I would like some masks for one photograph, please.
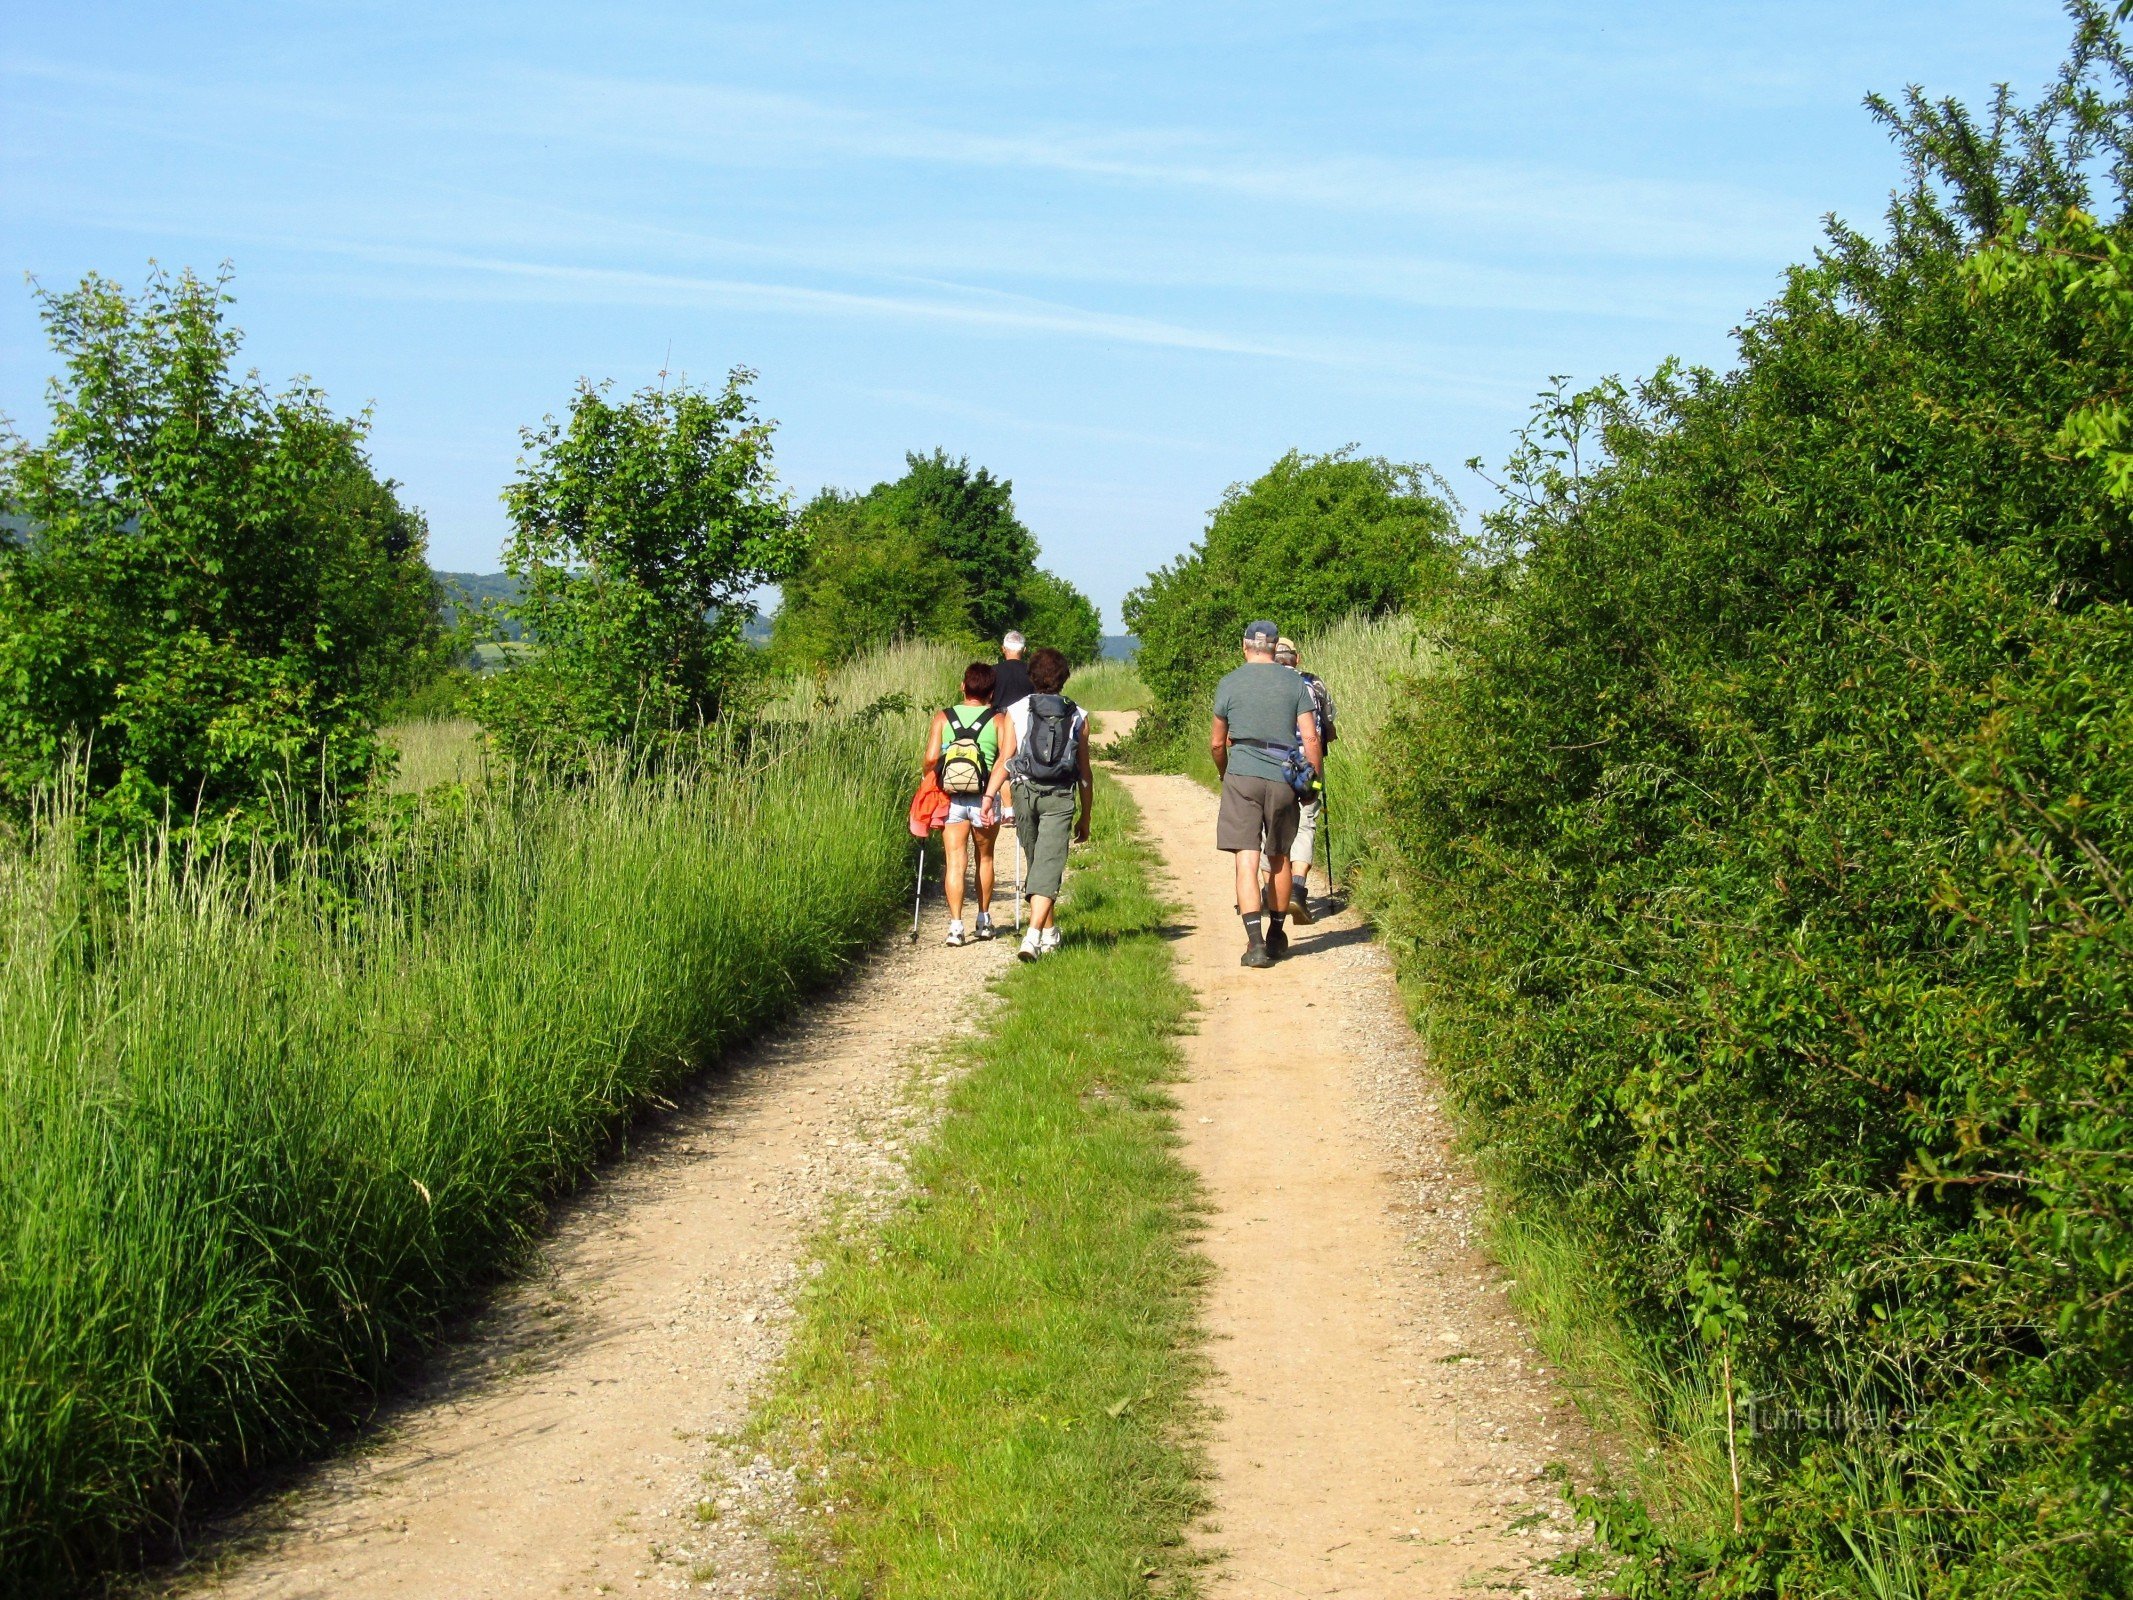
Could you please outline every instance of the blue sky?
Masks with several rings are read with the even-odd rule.
[[[1227,483],[1254,476],[1284,449],[1347,445],[1440,467],[1472,508],[1488,493],[1459,463],[1496,459],[1548,376],[1646,371],[1666,354],[1723,364],[1732,328],[1817,241],[1824,213],[1876,221],[1899,168],[1860,97],[1913,82],[1978,101],[2001,79],[2033,94],[2060,59],[2070,29],[2055,0],[1359,4],[548,4],[14,4],[0,46],[0,408],[35,435],[50,363],[20,271],[61,287],[91,268],[135,285],[148,259],[206,269],[231,260],[249,357],[273,381],[308,373],[346,410],[375,405],[374,456],[429,515],[438,566],[493,569],[520,426],[562,408],[580,375],[640,387],[667,365],[705,382],[746,363],[779,430],[779,473],[797,495],[896,475],[904,450],[944,446],[1007,475],[1050,564],[1093,594],[1114,626],[1123,592],[1194,539]]]

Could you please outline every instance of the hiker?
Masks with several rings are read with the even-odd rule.
[[[1324,765],[1317,766],[1319,780],[1308,795],[1300,797],[1299,820],[1295,838],[1289,853],[1293,878],[1289,915],[1298,926],[1310,927],[1314,919],[1309,904],[1308,880],[1312,866],[1317,825],[1324,802]],[[1336,710],[1323,680],[1300,667],[1300,653],[1294,641],[1284,636],[1277,640],[1274,658],[1277,664],[1297,671],[1312,695],[1314,717],[1322,753],[1329,756],[1331,744],[1337,739]],[[1332,869],[1329,861],[1329,882]]]
[[[1011,706],[1031,694],[1031,675],[1022,658],[1026,645],[1026,638],[1021,632],[1012,630],[1005,634],[1001,642],[1002,659],[995,669],[995,686],[991,703],[997,711],[1004,713]]]
[[[1000,760],[989,783],[987,818],[996,821],[998,794],[1009,781],[1018,838],[1027,857],[1031,921],[1017,957],[1030,962],[1057,949],[1062,939],[1053,919],[1071,840],[1082,843],[1089,839],[1094,790],[1085,712],[1060,693],[1071,671],[1062,653],[1049,647],[1036,650],[1028,667],[1033,693],[1007,708]]]
[[[945,944],[959,948],[966,943],[964,913],[966,864],[973,841],[976,849],[978,903],[974,936],[980,941],[996,937],[990,914],[995,875],[995,847],[999,830],[999,818],[986,816],[988,785],[999,762],[1002,724],[992,704],[997,675],[993,666],[975,661],[963,672],[961,704],[936,712],[930,725],[924,758],[926,769],[934,773],[949,802],[943,833],[945,860],[944,887],[951,918]]]
[[[1299,821],[1298,787],[1305,761],[1314,775],[1323,760],[1310,692],[1299,674],[1274,662],[1279,630],[1271,621],[1254,621],[1245,628],[1242,643],[1245,662],[1222,678],[1215,692],[1210,739],[1211,755],[1222,780],[1217,829],[1217,848],[1234,855],[1237,904],[1248,941],[1241,963],[1250,968],[1269,968],[1289,946],[1283,920],[1291,905],[1292,877],[1289,854]],[[1263,852],[1270,877],[1263,889],[1259,871]]]

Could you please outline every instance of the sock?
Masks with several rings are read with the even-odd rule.
[[[1263,943],[1262,916],[1257,913],[1243,915],[1242,920],[1250,946],[1257,947]]]
[[[1272,931],[1282,931],[1286,913],[1281,911],[1268,912],[1269,925]]]

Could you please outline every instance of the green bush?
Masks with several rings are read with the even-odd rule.
[[[1243,627],[1255,618],[1271,618],[1290,637],[1327,627],[1345,616],[1383,616],[1438,590],[1457,570],[1455,513],[1447,492],[1428,469],[1342,453],[1313,457],[1291,451],[1253,483],[1230,486],[1200,542],[1125,598],[1125,624],[1141,641],[1135,664],[1154,701],[1130,743],[1143,759],[1174,762],[1203,740],[1214,685],[1238,660]]]
[[[225,284],[155,274],[136,298],[94,275],[71,292],[41,295],[43,319],[65,373],[53,386],[51,433],[41,446],[9,436],[0,455],[0,507],[26,527],[20,538],[0,534],[0,807],[21,820],[34,798],[69,767],[92,825],[135,837],[174,818],[220,831],[270,826],[327,796],[367,784],[378,751],[372,731],[380,709],[430,667],[440,639],[423,522],[372,469],[363,451],[367,422],[334,416],[317,390],[300,384],[277,395],[232,368],[242,337],[224,322]]]
[[[122,916],[83,885],[66,813],[47,814],[26,851],[0,853],[0,1592],[56,1593],[157,1535],[231,1476],[305,1447],[348,1419],[543,1222],[543,1200],[585,1170],[640,1101],[771,1020],[868,942],[905,903],[910,842],[902,814],[920,726],[909,717],[884,723],[760,724],[683,761],[641,780],[609,772],[570,787],[444,789],[357,864],[320,860],[297,872],[165,853],[143,863]]]
[[[1033,572],[1024,589],[1024,613],[1019,623],[1031,650],[1047,647],[1059,649],[1073,666],[1085,666],[1098,660],[1102,651],[1101,617],[1093,603],[1072,584],[1042,569]]]
[[[958,645],[966,654],[979,648],[963,578],[954,561],[929,544],[922,529],[903,522],[883,499],[825,489],[803,509],[798,523],[807,551],[803,565],[782,585],[782,602],[773,622],[772,660],[795,669],[841,665],[898,640],[930,640]]]
[[[1592,1501],[1639,1594],[2103,1595],[2133,1587],[2133,1084],[2133,610],[2128,519],[2104,426],[2068,422],[2120,397],[2133,356],[2123,298],[2071,290],[2016,211],[2055,217],[2108,181],[2115,213],[2096,239],[2124,246],[2133,82],[2101,12],[2084,4],[2075,64],[2038,110],[2002,103],[1984,124],[1947,102],[1883,107],[1916,167],[1884,244],[1843,229],[1745,329],[1732,373],[1665,367],[1643,384],[1551,397],[1515,458],[1495,534],[1512,561],[1440,622],[1451,670],[1413,680],[1381,751],[1399,928],[1437,1057],[1513,1192],[1571,1227],[1644,1343],[1680,1368],[1728,1373],[1743,1430],[1745,1517],[1668,1522],[1626,1502]],[[2013,236],[1980,267],[1976,248],[2009,225]]]
[[[1038,544],[1014,512],[1010,482],[937,449],[929,456],[908,453],[906,475],[858,495],[825,488],[800,514],[805,556],[784,583],[771,651],[778,664],[793,670],[830,668],[903,639],[932,640],[972,654],[989,654],[1007,630],[1020,627],[1038,644],[1054,644],[1075,660],[1093,660],[1101,648],[1100,620],[1092,603],[1069,583],[1035,566]]]

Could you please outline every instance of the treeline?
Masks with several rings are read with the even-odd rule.
[[[580,765],[615,747],[645,758],[661,740],[712,724],[731,703],[758,704],[792,670],[825,671],[903,638],[977,649],[1014,627],[1085,662],[1101,653],[1098,613],[1078,589],[1036,565],[1038,543],[1014,513],[1010,484],[943,452],[909,457],[906,475],[856,496],[827,489],[796,514],[773,473],[773,426],[757,414],[744,368],[713,390],[672,382],[619,398],[606,385],[582,384],[564,415],[523,431],[520,470],[506,489],[508,594],[480,598],[439,583],[427,566],[427,526],[366,455],[367,418],[339,418],[307,383],[276,393],[235,364],[242,338],[226,319],[227,283],[158,273],[133,297],[100,276],[38,299],[59,364],[48,436],[35,444],[9,433],[1,457],[0,654],[0,809],[19,821],[61,781],[82,793],[91,831],[136,840],[160,828],[255,838],[346,811],[390,766],[376,729],[391,713],[468,711],[512,763]],[[770,654],[743,641],[758,591],[784,586]],[[509,633],[514,670],[478,678],[464,670],[477,643]]]
[[[1584,1501],[1632,1595],[2095,1596],[2133,1591],[2133,928],[2133,451],[2128,445],[2133,70],[2104,8],[2076,3],[2077,46],[2062,79],[2032,108],[2002,97],[1985,117],[1919,95],[1874,105],[1911,167],[1880,238],[1844,227],[1744,326],[1732,371],[1665,366],[1645,380],[1547,396],[1505,473],[1503,503],[1463,559],[1420,563],[1405,602],[1426,644],[1387,694],[1368,784],[1375,909],[1394,935],[1434,1057],[1519,1228],[1556,1238],[1554,1304],[1600,1305],[1659,1426],[1654,1469]],[[1271,573],[1216,611],[1169,572],[1135,598],[1143,639],[1205,630],[1208,657],[1228,655],[1232,614],[1311,615]],[[1212,564],[1229,534],[1221,516],[1186,571]],[[1371,564],[1354,565],[1366,610],[1386,604]]]

